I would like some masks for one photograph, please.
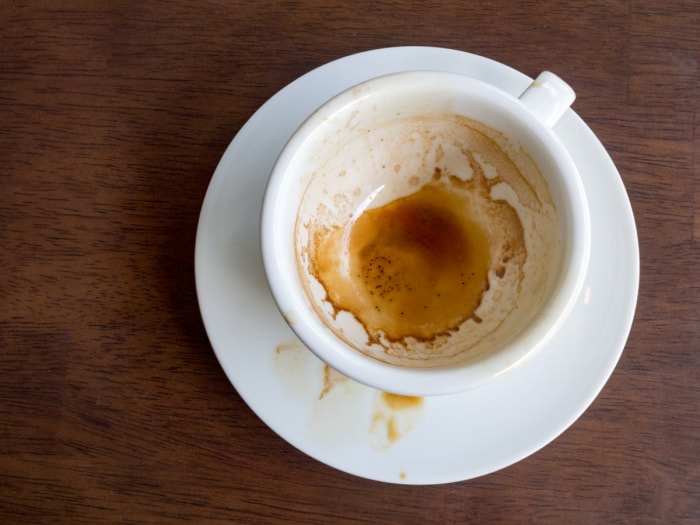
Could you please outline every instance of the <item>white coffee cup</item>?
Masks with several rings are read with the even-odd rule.
[[[450,394],[474,388],[520,365],[548,343],[562,325],[579,297],[588,264],[590,245],[590,220],[585,193],[577,168],[551,128],[575,100],[572,89],[552,73],[544,72],[518,98],[474,78],[444,72],[414,71],[374,78],[343,92],[320,107],[295,132],[276,161],[267,186],[262,209],[261,234],[264,265],[271,291],[282,315],[304,344],[328,365],[352,379],[390,393],[420,396]]]

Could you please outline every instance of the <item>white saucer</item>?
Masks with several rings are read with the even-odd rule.
[[[348,87],[375,76],[404,70],[428,69],[454,72],[481,78],[518,96],[532,79],[500,63],[464,52],[437,48],[405,47],[375,50],[343,58],[308,73],[278,92],[251,117],[229,146],[216,169],[203,204],[197,234],[195,260],[196,286],[204,323],[215,352],[228,378],[253,411],[280,436],[308,455],[337,469],[370,479],[407,484],[434,484],[470,479],[504,468],[539,450],[568,428],[594,400],[616,366],[631,328],[639,284],[639,256],[636,230],[630,204],[619,174],[603,146],[587,125],[570,109],[555,128],[582,173],[592,215],[592,246],[590,267],[581,297],[561,333],[531,361],[480,389],[461,394],[407,402],[405,406],[393,404],[379,392],[333,374],[298,341],[277,310],[267,287],[260,254],[259,217],[264,185],[279,152],[297,126],[321,103]]]

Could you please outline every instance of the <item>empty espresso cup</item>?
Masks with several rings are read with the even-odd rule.
[[[284,148],[273,169],[264,196],[261,226],[263,259],[270,288],[282,315],[304,344],[329,366],[357,381],[391,393],[422,396],[454,393],[477,387],[519,365],[547,344],[564,322],[579,295],[588,265],[590,245],[590,220],[585,193],[577,168],[551,128],[575,99],[573,91],[555,75],[544,72],[518,98],[479,80],[451,73],[416,71],[386,75],[357,85],[326,102],[299,127]]]

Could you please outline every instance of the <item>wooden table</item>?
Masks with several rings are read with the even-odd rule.
[[[700,514],[700,1],[459,2],[223,1],[177,1],[103,2],[74,0],[62,2],[3,2],[0,6],[0,404],[0,521],[4,523],[373,523],[699,523]],[[467,51],[496,59],[532,76],[544,68],[556,71],[577,89],[575,108],[609,150],[627,188],[637,221],[641,256],[640,294],[634,326],[616,371],[589,410],[555,442],[513,466],[478,479],[437,486],[387,485],[338,472],[302,454],[267,428],[240,398],[218,364],[200,318],[195,288],[193,254],[198,214],[212,174],[231,138],[266,99],[309,69],[354,52],[397,45],[433,45]]]

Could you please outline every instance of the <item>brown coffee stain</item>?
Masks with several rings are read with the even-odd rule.
[[[321,400],[334,388],[340,384],[347,382],[350,379],[348,378],[328,365],[324,365],[324,371],[323,388],[321,392],[318,397],[319,400]]]
[[[424,398],[415,396],[407,396],[378,391],[374,395],[373,406],[370,421],[370,435],[373,447],[379,450],[386,450],[402,438],[411,430],[421,414],[424,403]],[[351,380],[328,365],[324,365],[323,372],[323,387],[318,397],[318,401],[323,401],[335,388]]]
[[[284,314],[284,318],[286,322],[289,326],[293,326],[296,322],[296,316],[294,311],[289,311]]]
[[[310,351],[297,340],[279,344],[275,348],[275,358],[279,379],[289,396],[304,404],[310,403],[309,425],[314,433],[327,439],[331,435],[333,442],[347,440],[358,442],[369,438],[369,444],[378,451],[385,451],[408,434],[419,420],[423,411],[424,397],[398,395],[375,390],[354,381],[326,364],[321,364],[322,383],[319,391],[317,381],[319,369]]]
[[[287,393],[287,397],[298,402],[304,402],[304,400],[311,400],[315,397],[317,390],[317,385],[313,385],[308,379],[316,367],[310,352],[299,340],[290,340],[274,346],[273,365],[277,375],[276,382]]]
[[[283,343],[276,346],[275,351],[276,354],[279,355],[285,352],[295,352],[303,350],[303,346],[299,343],[295,342],[289,342],[287,343]]]
[[[385,404],[393,410],[402,410],[420,407],[424,401],[423,397],[413,396],[409,396],[393,394],[382,391],[381,395]]]
[[[371,425],[372,442],[375,449],[386,450],[410,432],[420,416],[424,403],[424,398],[420,397],[398,395],[385,392],[378,392],[375,396]]]
[[[370,344],[381,344],[382,339],[391,342],[404,342],[409,339],[427,342],[456,330],[467,320],[481,321],[476,312],[482,301],[483,294],[490,288],[489,273],[503,279],[507,262],[517,259],[524,262],[526,252],[523,229],[518,214],[507,201],[490,199],[490,191],[501,179],[486,177],[480,165],[466,152],[472,163],[473,178],[463,180],[435,166],[432,179],[415,192],[382,206],[364,211],[350,226],[349,235],[347,228],[319,228],[314,233],[313,244],[315,248],[310,258],[311,272],[326,290],[326,300],[336,312],[347,311],[365,327]],[[347,263],[340,256],[345,249],[349,252]],[[344,272],[345,263],[350,269]]]

